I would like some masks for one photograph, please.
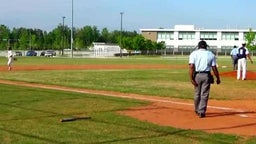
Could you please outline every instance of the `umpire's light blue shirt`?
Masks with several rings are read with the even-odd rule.
[[[211,71],[211,67],[214,66],[216,66],[216,58],[214,54],[212,52],[205,49],[199,49],[194,51],[190,54],[189,59],[189,64],[194,64],[195,66],[195,71],[199,72],[200,71]]]
[[[233,48],[230,53],[231,56],[235,55],[236,56],[238,52],[238,48]]]

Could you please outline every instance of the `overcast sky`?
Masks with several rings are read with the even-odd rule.
[[[99,30],[105,27],[111,31],[114,30],[120,30],[121,17],[120,12],[124,12],[123,17],[123,30],[132,31],[138,31],[142,28],[173,28],[176,24],[190,25],[194,25],[199,28],[233,28],[246,29],[250,27],[256,28],[256,16],[255,14],[256,0],[73,0],[74,8],[74,27],[81,28],[86,25],[97,26]],[[5,25],[12,29],[13,27],[38,28],[43,30],[50,31],[62,23],[62,17],[65,16],[65,25],[71,26],[72,0],[1,0],[0,7],[0,23]]]

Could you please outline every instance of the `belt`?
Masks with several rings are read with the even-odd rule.
[[[194,73],[198,74],[201,73],[205,73],[209,74],[211,72],[209,71],[197,71]]]

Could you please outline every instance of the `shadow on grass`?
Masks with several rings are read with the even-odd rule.
[[[200,129],[203,130],[220,130],[223,129],[221,130],[226,129],[230,129],[242,127],[253,126],[255,125],[256,127],[256,123],[249,123],[251,124],[246,124],[233,126],[225,127],[214,128],[208,129]]]
[[[20,118],[4,119],[0,119],[0,121],[4,121],[19,120],[25,120],[34,119],[38,119],[46,117],[51,117],[62,116],[65,114],[61,114],[48,111],[36,109],[33,109],[20,106],[3,103],[0,103],[0,105],[11,107],[15,108],[29,111],[38,112],[43,113],[48,115],[43,116],[39,116],[26,118]]]
[[[197,134],[192,131],[182,129],[172,128],[171,127],[159,128],[158,129],[153,127],[151,128],[147,128],[133,125],[129,125],[129,123],[123,124],[125,123],[118,123],[111,121],[104,120],[95,118],[91,118],[93,119],[90,119],[90,122],[98,123],[102,124],[111,125],[119,127],[127,127],[128,129],[132,128],[134,129],[146,131],[150,131],[158,134],[154,134],[142,136],[135,136],[124,138],[120,138],[109,140],[97,142],[89,142],[87,143],[94,144],[104,144],[120,142],[126,142],[134,140],[149,140],[153,138],[157,138],[169,136],[175,136],[182,137],[185,139],[191,139],[201,141],[206,141],[212,143],[225,144],[229,144],[232,142],[228,142],[221,140],[223,139],[211,138],[213,139],[204,138],[204,136],[207,137],[209,136],[204,135],[203,134],[201,138],[201,134]],[[83,129],[71,127],[69,128],[72,129],[76,131],[81,131],[85,130]],[[169,129],[167,130],[166,128],[167,128]]]
[[[224,116],[239,115],[254,114],[256,113],[256,112],[252,111],[244,111],[242,112],[217,112],[215,113],[211,112],[207,113],[207,117],[219,117]]]
[[[32,138],[38,140],[44,141],[48,143],[61,144],[65,144],[62,142],[60,142],[53,139],[49,139],[42,137],[37,136],[30,134],[22,133],[17,131],[5,129],[6,128],[0,128],[1,131],[7,132],[12,134],[19,135],[25,137]]]

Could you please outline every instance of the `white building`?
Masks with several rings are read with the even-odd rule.
[[[200,40],[205,40],[210,47],[210,49],[212,49],[216,51],[217,52],[227,52],[231,50],[234,45],[239,46],[244,42],[245,42],[245,34],[249,32],[249,29],[211,29],[197,28],[196,29],[194,25],[175,25],[173,29],[140,29],[141,34],[147,39],[158,42],[164,41],[166,45],[167,49],[173,49],[173,51],[181,51],[179,50],[185,51],[183,50],[191,51],[191,49],[194,49]]]
[[[120,47],[117,45],[112,44],[100,43],[93,43],[93,49],[95,58],[96,57],[105,57],[114,56],[116,54],[120,53]]]

